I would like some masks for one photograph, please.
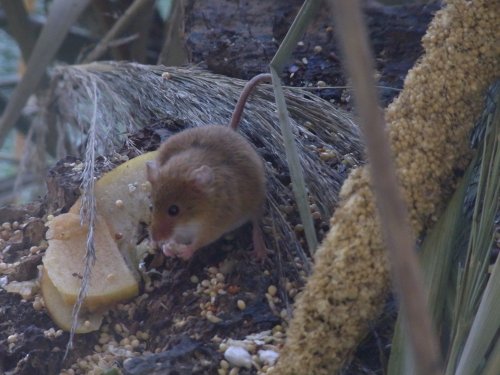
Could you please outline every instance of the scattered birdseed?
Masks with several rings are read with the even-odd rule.
[[[43,309],[44,305],[43,300],[40,296],[36,296],[32,304],[33,308],[37,311],[41,311]]]
[[[199,279],[196,275],[192,275],[190,279],[190,281],[194,284],[198,284],[199,280]]]
[[[303,224],[297,224],[296,226],[295,224],[294,230],[296,233],[300,233],[304,232],[304,228]]]
[[[210,311],[209,310],[206,314],[206,316],[207,320],[214,324],[219,323],[223,320],[222,319],[216,316]]]
[[[267,290],[267,291],[273,298],[277,293],[277,287],[273,285],[270,285]]]
[[[246,306],[246,305],[245,301],[241,300],[239,300],[238,299],[237,304],[238,309],[243,310],[245,310]]]
[[[227,361],[223,359],[223,360],[220,361],[220,366],[223,370],[224,369],[228,370],[230,366],[229,363],[228,361],[227,363]]]

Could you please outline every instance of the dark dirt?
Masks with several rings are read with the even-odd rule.
[[[172,366],[177,374],[201,373],[216,374],[222,355],[212,340],[214,336],[241,339],[247,335],[272,328],[281,322],[278,313],[287,306],[280,304],[274,312],[266,298],[267,287],[272,284],[282,290],[283,274],[300,286],[303,282],[298,275],[295,262],[280,263],[278,253],[272,253],[264,265],[258,264],[245,249],[249,247],[248,228],[243,228],[235,234],[236,241],[223,239],[187,264],[177,260],[164,261],[157,257],[147,258],[147,264],[159,266],[169,272],[151,275],[155,287],[148,294],[137,297],[133,312],[118,308],[108,314],[109,327],[121,322],[132,334],[139,330],[150,332],[150,338],[141,349],[153,351],[158,348],[160,352],[149,358],[139,357],[118,365],[130,374],[170,373]],[[254,2],[250,1],[210,0],[206,1],[190,1],[187,7],[186,35],[192,63],[218,73],[245,79],[267,70],[267,66],[301,5],[301,1]],[[74,350],[65,364],[61,362],[68,334],[49,339],[43,332],[55,326],[45,312],[33,310],[31,302],[22,302],[20,296],[0,290],[0,373],[21,374],[55,374],[79,358],[92,353],[99,337],[97,333],[77,337]],[[382,102],[386,106],[402,87],[405,75],[421,54],[420,40],[438,4],[398,7],[372,7],[367,10],[367,21],[375,54]],[[316,87],[321,80],[328,86],[346,86],[347,82],[342,72],[338,50],[328,12],[321,11],[295,51],[282,76],[286,85]],[[69,176],[69,163],[78,161],[67,159],[57,165],[52,171],[48,179],[54,193],[32,209],[0,209],[0,223],[17,220],[22,224],[44,216],[48,209],[66,211],[78,196],[78,178]],[[384,374],[395,311],[394,304],[389,301],[383,320],[374,324],[372,331],[358,350],[345,374]],[[44,229],[39,227],[35,231],[39,236],[24,234],[21,244],[3,251],[0,260],[11,262],[17,259],[32,271],[41,260],[30,256],[30,247],[39,245]],[[195,274],[199,280],[208,279],[207,266],[221,266],[225,268],[225,294],[218,295],[213,305],[209,294],[198,293],[191,277]],[[314,88],[311,92],[348,109],[352,106],[348,90],[341,88]],[[155,148],[162,136],[156,131],[145,129],[136,135],[136,144],[146,149]],[[221,321],[213,324],[200,316],[200,303],[208,306]],[[235,306],[238,299],[245,300],[247,307],[242,312]],[[14,345],[8,342],[8,336],[21,333]],[[193,367],[193,358],[204,366]],[[256,373],[242,368],[240,374]],[[123,154],[134,156],[130,150],[123,150]],[[222,253],[216,250],[221,247],[229,251]],[[119,342],[122,336],[113,334]]]

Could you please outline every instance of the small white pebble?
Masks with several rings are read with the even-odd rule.
[[[172,77],[171,73],[167,72],[163,72],[161,76],[163,78],[168,80],[172,78]]]
[[[233,366],[244,367],[250,369],[252,365],[252,358],[249,352],[245,349],[241,347],[235,346],[231,346],[227,348],[224,354],[224,358]]]
[[[54,215],[51,214],[47,216],[47,221],[50,221],[54,219]]]
[[[258,352],[258,356],[261,363],[267,364],[273,366],[276,362],[279,357],[279,353],[275,351],[271,350],[259,350]]]
[[[119,199],[115,201],[115,206],[118,208],[123,208],[124,206],[124,202],[121,200]]]

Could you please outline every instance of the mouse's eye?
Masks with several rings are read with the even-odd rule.
[[[174,216],[178,215],[178,214],[180,210],[178,206],[174,204],[169,206],[167,211],[169,216]]]

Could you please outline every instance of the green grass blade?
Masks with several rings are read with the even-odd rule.
[[[466,375],[484,373],[497,374],[499,358],[495,355],[500,349],[495,341],[500,330],[500,268],[498,259],[491,275],[487,274],[494,235],[494,221],[499,209],[500,195],[500,152],[499,148],[500,120],[500,83],[494,87],[497,103],[491,100],[482,118],[486,134],[479,152],[475,156],[445,211],[422,245],[421,259],[428,292],[429,303],[436,327],[441,336],[441,343],[447,355],[446,374],[452,375]],[[410,362],[408,354],[409,346],[402,333],[401,323],[398,319],[393,340],[393,346],[389,364],[388,375],[416,373],[414,367]],[[468,214],[464,208],[471,201],[475,202],[472,215]]]
[[[452,265],[452,260],[457,247],[456,241],[450,240],[456,238],[457,228],[463,228],[465,223],[461,214],[467,186],[471,176],[472,169],[470,167],[448,205],[446,210],[427,237],[421,249],[421,261],[425,284],[428,294],[428,300],[430,311],[434,322],[443,322],[446,308],[446,294],[449,290],[448,286]],[[401,374],[409,375],[415,373],[413,365],[409,363],[410,357],[408,343],[404,337],[401,320],[399,317],[396,324],[388,370],[388,375]],[[437,324],[436,333],[443,330],[442,324]]]
[[[296,145],[289,121],[287,108],[279,75],[287,60],[290,56],[297,43],[302,36],[308,24],[312,21],[322,2],[315,0],[306,0],[300,10],[273,58],[270,64],[270,68],[272,76],[272,81],[281,130],[284,141],[287,158],[293,190],[302,223],[303,223],[306,239],[311,255],[317,250],[318,243],[310,210],[306,186]]]
[[[475,374],[482,370],[488,357],[488,352],[494,343],[496,336],[500,330],[500,263],[498,257],[491,275],[488,272],[490,253],[493,244],[495,216],[499,209],[500,189],[500,147],[499,143],[500,125],[500,108],[497,107],[491,126],[487,131],[483,156],[483,163],[476,202],[476,208],[482,206],[481,212],[474,217],[473,228],[470,245],[471,260],[474,274],[470,283],[471,287],[465,289],[469,294],[464,297],[464,309],[469,307],[471,318],[467,325],[471,327],[469,331],[462,334],[466,339],[465,343],[454,350],[461,352],[455,374],[460,375]]]

